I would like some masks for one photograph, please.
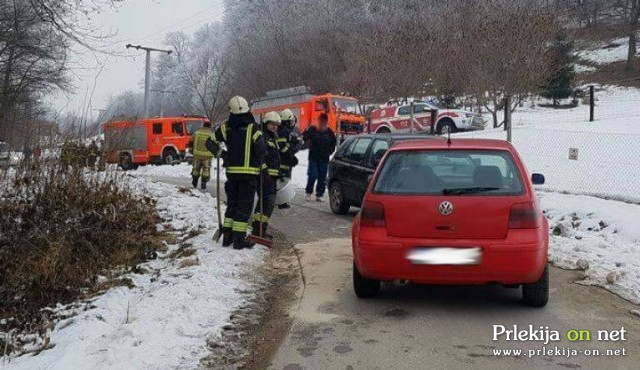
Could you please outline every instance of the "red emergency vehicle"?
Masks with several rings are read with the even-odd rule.
[[[161,164],[162,163],[169,164],[184,158],[185,153],[192,134],[204,124],[209,119],[198,116],[183,116],[177,117],[153,118],[131,121],[126,120],[118,121],[110,121],[103,124],[103,130],[105,137],[105,146],[108,163],[118,163],[124,170],[151,163]]]
[[[365,131],[365,118],[360,109],[359,101],[352,97],[332,94],[314,95],[309,87],[300,86],[279,90],[269,91],[265,96],[251,101],[251,110],[257,121],[261,122],[261,116],[270,111],[280,112],[285,109],[291,109],[298,119],[298,128],[301,133],[311,126],[317,126],[319,117],[323,112],[327,115],[329,127],[336,133],[349,134],[358,134]]]
[[[431,132],[432,111],[435,111],[436,117],[434,128],[434,132],[438,134],[443,134],[461,131],[480,130],[484,128],[484,122],[483,117],[473,112],[457,109],[453,109],[439,108],[427,102],[419,101],[412,104],[391,105],[383,108],[373,110],[371,113],[371,123],[369,128],[371,133],[393,133],[406,134],[412,132]],[[413,130],[410,125],[412,108],[413,110]]]

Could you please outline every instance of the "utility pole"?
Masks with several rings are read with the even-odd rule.
[[[145,47],[138,45],[135,46],[127,43],[126,47],[127,49],[131,48],[135,48],[137,50],[146,50],[145,73],[145,82],[144,105],[144,118],[149,118],[149,102],[150,80],[150,72],[151,66],[150,67],[151,51],[165,53],[169,55],[173,52],[170,50],[165,50],[148,47]]]

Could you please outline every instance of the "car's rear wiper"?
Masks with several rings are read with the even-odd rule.
[[[501,189],[497,187],[468,187],[466,188],[445,188],[443,191],[443,195],[458,195],[473,194],[492,191]]]

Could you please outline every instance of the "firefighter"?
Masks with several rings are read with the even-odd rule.
[[[258,189],[259,201],[255,208],[254,213],[252,229],[252,234],[272,239],[272,236],[266,233],[267,226],[275,206],[276,188],[276,182],[280,176],[281,172],[280,168],[281,162],[280,150],[278,144],[278,129],[281,124],[281,118],[278,113],[273,111],[265,114],[263,118],[263,130],[267,146],[267,153],[261,176],[262,184],[262,195]]]
[[[194,188],[197,188],[198,182],[201,176],[201,189],[205,190],[207,183],[210,179],[211,163],[213,155],[207,148],[206,141],[212,136],[213,132],[210,121],[205,121],[203,127],[195,131],[189,144],[189,147],[192,151],[193,156],[192,171],[192,184]]]
[[[298,139],[292,135],[294,129],[297,121],[296,117],[290,109],[286,109],[280,112],[281,124],[278,128],[278,144],[281,154],[281,163],[280,167],[281,171],[281,177],[286,180],[290,181],[292,176],[292,170],[298,163],[295,153],[298,147]],[[290,208],[290,204],[286,203],[278,206],[281,209]]]
[[[229,246],[233,244],[234,249],[252,248],[254,244],[245,239],[249,220],[252,210],[259,177],[267,150],[267,146],[262,133],[250,111],[248,102],[242,97],[234,95],[229,102],[229,119],[218,128],[207,142],[207,148],[218,156],[222,155],[227,178],[225,185],[225,190],[227,197],[227,208],[225,213],[222,231],[223,237],[223,246]],[[220,143],[224,143],[226,148],[223,153],[220,149]]]

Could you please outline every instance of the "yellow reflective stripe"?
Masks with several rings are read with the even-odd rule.
[[[227,128],[226,123],[223,123],[221,126],[221,131],[223,138],[224,141],[227,142],[227,134],[226,132]]]
[[[233,221],[233,223],[232,230],[238,232],[246,232],[247,228],[248,228],[248,224],[247,222],[243,222]]]
[[[270,169],[268,170],[269,174],[269,175],[274,176],[278,176],[279,174],[279,170],[277,169]]]
[[[278,138],[277,141],[280,142],[286,142],[284,143],[288,142],[287,138],[283,138],[285,137],[281,138]]]
[[[287,165],[280,165],[280,168],[283,169],[288,169],[291,167]]]
[[[237,167],[239,166],[233,167],[234,166],[230,167],[227,167],[226,172],[230,174],[246,174],[257,175],[261,172],[259,168],[251,167]]]
[[[231,228],[233,224],[233,219],[229,218],[225,218],[224,220],[223,227]]]
[[[287,145],[280,150],[283,153],[287,152],[287,150],[288,152],[290,148],[289,145]]]
[[[260,130],[256,131],[253,135],[252,140],[255,141],[262,135],[262,132]]]
[[[262,164],[261,169],[266,169],[267,168],[267,164],[265,163],[266,164]]]
[[[275,148],[277,148],[276,144],[271,141],[269,141],[267,142],[268,146]]]
[[[253,129],[253,125],[250,125],[247,129],[245,140],[244,166],[245,168],[249,168],[250,164],[251,143],[251,133]]]
[[[263,223],[269,222],[270,218],[269,216],[265,215],[258,214],[254,214],[253,219],[254,221],[261,222],[259,221],[265,222]]]

